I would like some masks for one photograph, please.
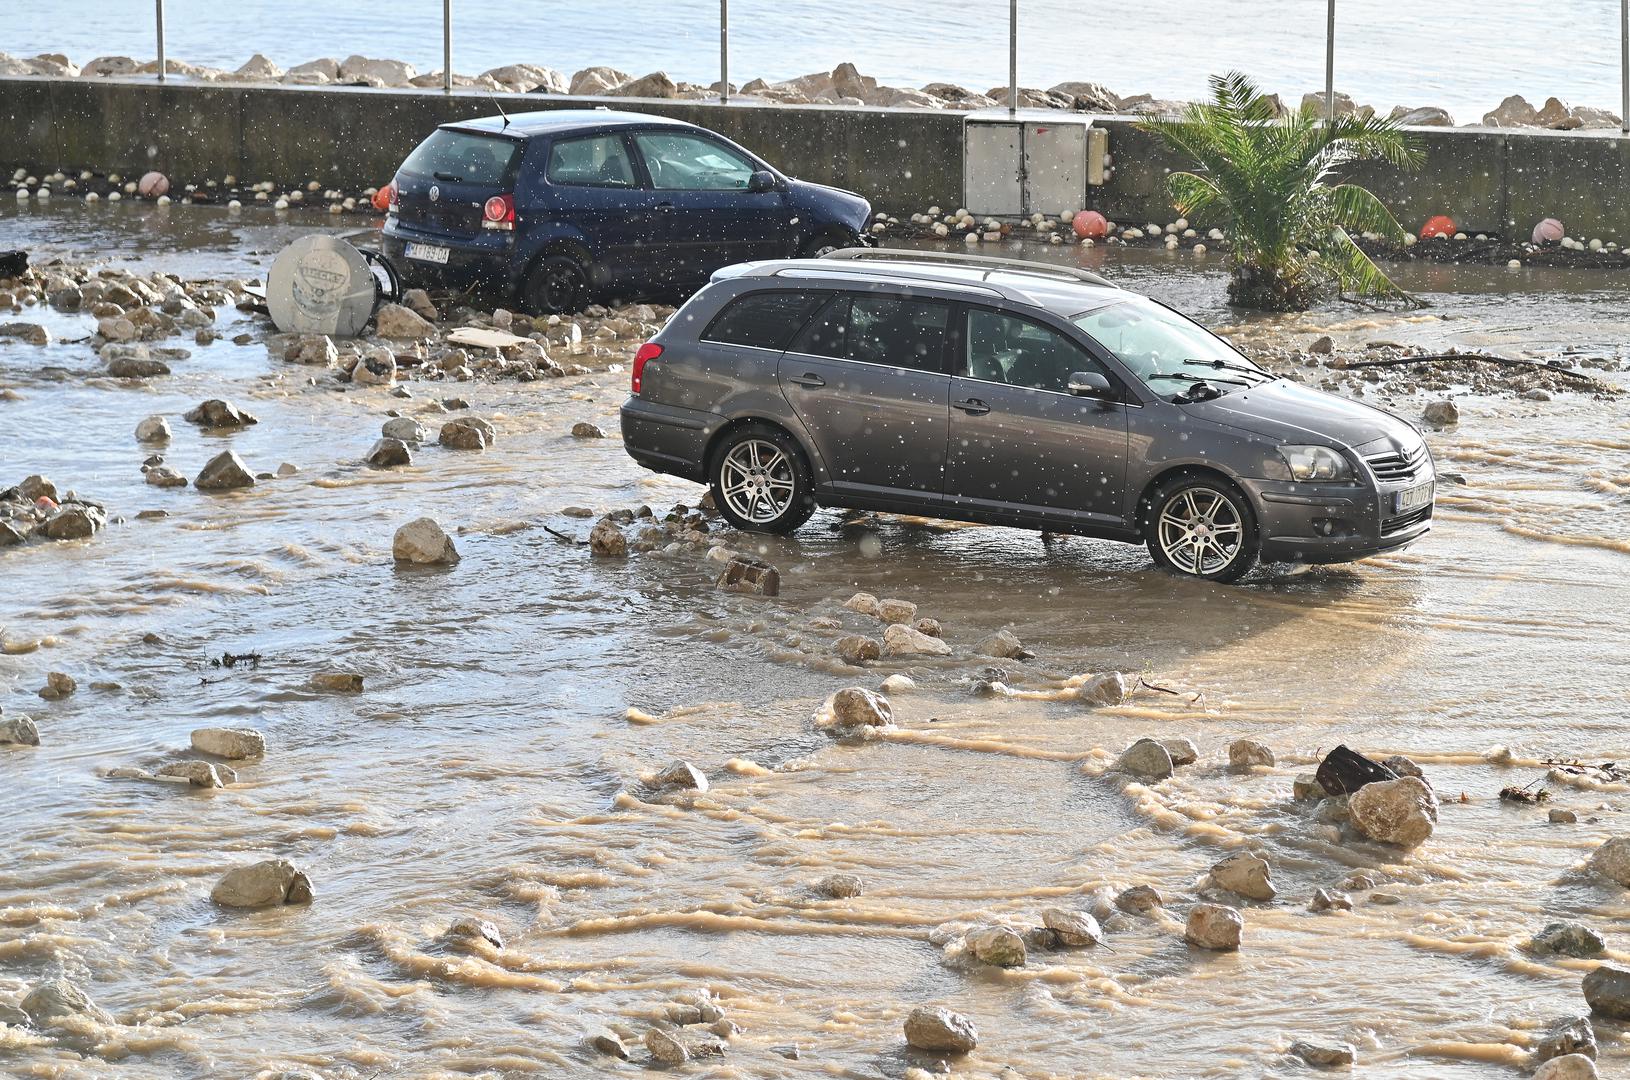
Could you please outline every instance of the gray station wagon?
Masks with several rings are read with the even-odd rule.
[[[1389,413],[1272,375],[1187,317],[1082,269],[948,253],[850,249],[818,259],[746,263],[721,269],[636,356],[621,423],[628,453],[644,467],[710,485],[719,513],[740,529],[785,533],[802,525],[819,505],[948,518],[1145,543],[1155,562],[1168,571],[1219,581],[1237,580],[1259,561],[1319,563],[1346,561],[1405,546],[1430,530],[1435,468],[1420,432]]]

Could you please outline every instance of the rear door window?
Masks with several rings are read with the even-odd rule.
[[[950,323],[951,307],[946,303],[875,296],[855,296],[851,305],[847,342],[848,359],[870,363],[940,373],[945,371],[945,348]]]
[[[850,297],[840,295],[832,300],[822,311],[803,328],[788,351],[814,356],[846,359],[846,348],[849,314],[851,301]]]
[[[416,148],[402,165],[404,171],[451,183],[464,183],[495,188],[503,184],[521,145],[512,139],[439,128]]]
[[[547,179],[551,184],[572,186],[635,187],[637,182],[625,140],[621,134],[607,134],[555,140],[551,147],[546,172]]]
[[[785,291],[771,291],[750,294],[734,300],[713,321],[702,336],[703,340],[782,351],[787,348],[794,335],[825,299],[825,295]]]
[[[646,132],[633,135],[656,190],[691,191],[745,190],[755,169],[754,163],[734,150],[707,138],[690,134]]]

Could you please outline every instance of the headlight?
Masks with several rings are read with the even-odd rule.
[[[1297,481],[1327,481],[1331,482],[1349,480],[1352,476],[1351,466],[1340,453],[1327,447],[1315,445],[1287,445],[1279,447],[1279,453],[1288,467],[1292,478]]]

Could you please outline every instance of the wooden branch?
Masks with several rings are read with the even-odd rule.
[[[1444,353],[1350,361],[1345,364],[1343,370],[1362,368],[1469,361],[1555,373],[1586,382],[1596,382],[1590,375],[1569,368],[1483,353]]]

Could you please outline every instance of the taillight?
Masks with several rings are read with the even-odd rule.
[[[507,193],[490,197],[483,206],[483,228],[505,230],[513,230],[516,218],[516,214],[513,196]]]
[[[395,213],[399,211],[399,192],[394,180],[385,187],[386,199],[386,210],[391,213]],[[376,202],[376,208],[378,208],[377,200]]]
[[[660,344],[652,343],[646,343],[641,346],[635,356],[633,363],[631,385],[632,393],[637,395],[641,393],[644,370],[648,362],[662,356],[663,348]]]

